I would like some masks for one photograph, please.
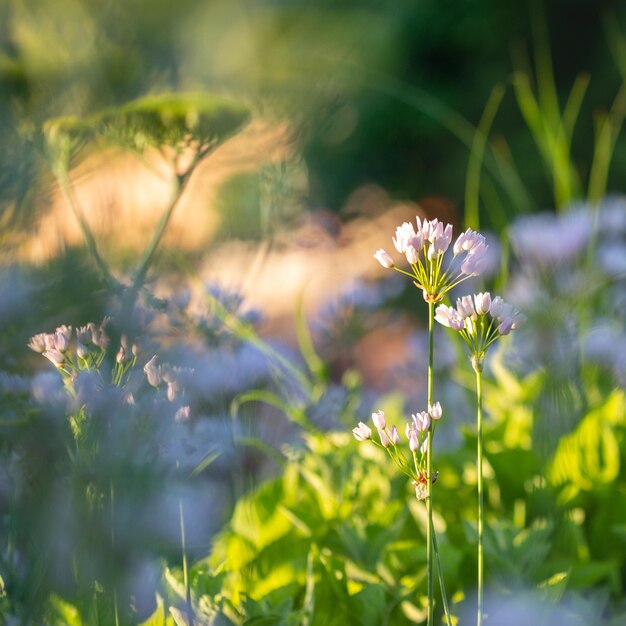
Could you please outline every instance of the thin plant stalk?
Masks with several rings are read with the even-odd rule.
[[[182,495],[179,499],[179,516],[181,540],[182,561],[183,569],[183,582],[185,590],[187,607],[187,611],[189,619],[189,622],[192,626],[194,622],[193,615],[193,611],[191,599],[191,594],[189,578],[188,561],[186,551],[185,521],[184,516],[184,508],[182,499]],[[179,463],[177,461],[177,468],[179,467]]]
[[[428,521],[427,530],[427,592],[428,596],[427,619],[427,626],[433,626],[433,564],[432,559],[433,537],[432,506],[432,422],[428,432],[427,447],[427,501],[426,499]],[[427,386],[428,406],[430,407],[433,402],[433,374],[434,352],[434,303],[429,300],[429,315],[428,319],[429,331],[429,354]]]
[[[111,525],[111,546],[114,554],[115,546],[115,495],[113,482],[111,479],[110,484],[110,503]],[[114,579],[113,586],[113,598],[114,612],[115,626],[120,626],[118,602],[116,581]]]
[[[447,625],[452,626],[451,618],[445,586],[441,561],[435,530],[431,519],[431,527],[434,554],[437,562],[438,574],[442,598],[442,602],[446,619]]]
[[[484,500],[483,495],[483,444],[482,421],[482,367],[475,365],[476,377],[477,409],[477,480],[478,502],[478,546],[477,550],[478,566],[477,610],[477,626],[482,626],[483,604],[483,571],[484,567],[483,556],[484,508],[483,504]]]

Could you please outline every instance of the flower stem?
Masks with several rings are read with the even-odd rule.
[[[114,556],[115,553],[115,493],[113,481],[112,479],[110,482],[110,504],[111,526],[111,547]],[[114,578],[113,585],[113,602],[115,626],[120,626],[117,590],[117,583]],[[114,576],[116,576],[116,572],[114,572]]]
[[[194,622],[193,608],[191,599],[191,595],[186,548],[184,509],[182,496],[179,496],[179,515],[181,539],[182,562],[183,568],[183,581],[186,597],[187,611],[189,623],[193,626]],[[177,460],[177,469],[179,469],[179,463]]]
[[[482,626],[483,600],[483,533],[484,529],[483,516],[483,439],[482,428],[482,373],[481,368],[476,367],[476,374],[477,412],[477,480],[478,502],[478,578],[477,601],[477,626]]]
[[[428,596],[427,617],[427,625],[432,626],[433,622],[433,566],[432,553],[434,532],[432,517],[432,422],[428,432],[427,463],[427,486],[428,496],[426,501],[428,522],[427,529],[427,592]],[[434,352],[434,303],[429,300],[429,315],[428,319],[429,337],[429,354],[427,388],[428,404],[429,408],[433,402],[433,374]]]
[[[447,625],[452,626],[449,608],[445,586],[439,550],[435,531],[433,526],[431,530],[432,534],[434,554],[437,561],[438,574],[442,598],[442,602],[446,619]]]

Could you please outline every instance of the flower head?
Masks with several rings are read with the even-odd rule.
[[[467,296],[457,299],[456,309],[442,305],[437,308],[435,318],[441,324],[459,332],[470,350],[474,368],[482,368],[482,363],[488,347],[502,335],[506,335],[524,323],[526,316],[515,310],[512,305],[506,302],[499,296],[492,298],[488,291],[471,296]]]
[[[360,441],[365,441],[371,439],[372,434],[371,430],[367,425],[362,422],[359,422],[357,427],[355,427],[352,431],[356,439]]]
[[[441,419],[442,415],[442,408],[440,402],[439,403],[438,401],[433,403],[433,405],[429,406],[429,408],[428,412],[431,418],[435,420],[437,420]]]
[[[436,220],[421,220],[417,216],[415,228],[412,223],[406,222],[396,228],[395,235],[392,239],[394,246],[398,252],[405,255],[413,272],[409,273],[395,266],[393,259],[385,250],[379,249],[374,256],[385,268],[392,268],[413,278],[413,282],[423,293],[427,302],[439,302],[448,291],[471,276],[478,275],[486,267],[488,260],[486,255],[487,247],[483,236],[469,229],[460,235],[453,247],[453,255],[444,263],[444,257],[451,244],[453,235],[453,226]]]
[[[372,420],[374,424],[377,429],[384,429],[386,426],[386,422],[383,411],[380,410],[372,414]]]
[[[454,308],[442,304],[437,307],[434,318],[441,324],[451,328],[454,330],[459,331],[464,328],[464,320]]]
[[[395,266],[393,260],[390,254],[385,251],[385,250],[381,248],[374,254],[374,256],[384,268],[389,269]]]

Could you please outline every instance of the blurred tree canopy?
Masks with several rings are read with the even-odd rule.
[[[42,122],[58,115],[87,115],[151,92],[200,90],[247,98],[264,113],[290,117],[308,167],[312,206],[337,210],[359,184],[375,182],[397,197],[415,199],[433,194],[446,194],[458,206],[462,201],[468,150],[446,127],[456,112],[475,125],[495,83],[508,84],[512,70],[532,64],[533,41],[552,55],[556,85],[563,100],[579,71],[591,75],[574,152],[583,170],[588,167],[593,137],[592,113],[600,107],[608,108],[621,83],[621,24],[625,23],[626,7],[617,1],[559,0],[547,3],[474,0],[442,4],[433,0],[306,1],[302,0],[215,0],[201,3],[190,0],[130,0],[126,2],[94,0],[3,0],[0,6],[0,198],[6,224],[28,216],[29,196],[40,173],[37,150]],[[509,87],[494,126],[526,172],[540,209],[551,205],[549,185],[542,178],[535,151]],[[618,151],[609,188],[619,179],[624,162]]]

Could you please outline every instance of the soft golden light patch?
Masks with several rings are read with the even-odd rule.
[[[172,194],[173,172],[157,152],[148,152],[142,157],[119,150],[108,149],[89,156],[70,173],[74,194],[104,258],[114,263],[119,253],[126,254],[129,250],[139,255],[148,243]],[[255,121],[212,153],[198,166],[173,214],[164,236],[163,245],[187,251],[201,250],[211,241],[219,225],[219,217],[213,209],[214,200],[222,183],[236,173],[254,171],[263,164],[284,157],[288,150],[288,126]],[[56,186],[41,202],[41,218],[19,246],[17,255],[20,260],[41,264],[55,257],[66,248],[83,245],[83,237],[76,216]]]

